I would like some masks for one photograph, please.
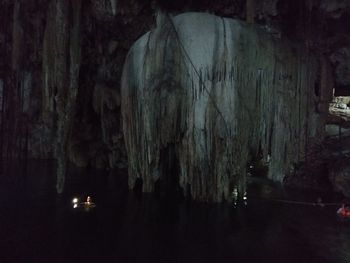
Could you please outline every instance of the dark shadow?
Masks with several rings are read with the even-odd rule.
[[[142,178],[138,177],[135,182],[133,189],[133,191],[135,195],[139,200],[142,196],[143,181]]]
[[[179,161],[177,157],[175,146],[174,144],[168,144],[165,148],[161,149],[160,156],[160,177],[155,184],[155,195],[159,200],[160,209],[162,220],[165,220],[167,222],[174,222],[178,219],[179,215],[179,206],[180,202],[184,199],[184,194],[182,189],[179,184],[179,178],[180,170]]]
[[[154,195],[156,199],[160,199],[160,179],[157,179],[155,183],[154,184]]]
[[[160,156],[160,169],[161,175],[159,181],[159,194],[160,198],[165,200],[168,202],[176,202],[183,198],[183,191],[179,185],[179,180],[180,168],[178,159],[176,153],[174,144],[168,144],[165,148],[161,149]]]
[[[261,147],[260,145],[258,152],[256,153],[253,151],[250,152],[250,160],[247,164],[247,172],[250,176],[255,177],[267,177],[268,171],[268,166],[266,162],[264,161]]]

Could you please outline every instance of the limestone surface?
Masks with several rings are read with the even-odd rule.
[[[274,38],[257,27],[235,20],[202,13],[184,13],[173,18],[167,15],[159,15],[157,28],[141,37],[132,47],[125,62],[122,80],[122,110],[123,128],[128,156],[129,176],[129,186],[133,187],[137,178],[142,179],[144,192],[153,191],[157,183],[167,191],[179,187],[186,195],[190,195],[195,199],[207,201],[219,201],[230,198],[233,192],[238,191],[240,197],[244,195],[246,180],[246,168],[252,156],[261,156],[269,165],[269,178],[281,182],[285,175],[293,170],[293,165],[303,159],[309,138],[317,135],[317,121],[308,121],[318,118],[313,108],[315,96],[312,91],[316,77],[316,62],[302,47]]]

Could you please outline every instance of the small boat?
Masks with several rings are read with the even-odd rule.
[[[88,196],[86,200],[87,201],[81,202],[80,203],[78,198],[74,198],[73,201],[73,208],[76,209],[78,208],[83,209],[86,211],[88,211],[96,207],[96,205],[92,200],[90,196]]]

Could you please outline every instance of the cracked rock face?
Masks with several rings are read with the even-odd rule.
[[[261,155],[263,159],[269,160],[269,178],[279,181],[292,170],[292,166],[302,157],[309,137],[316,136],[316,124],[308,124],[308,118],[316,118],[313,108],[313,94],[309,89],[314,86],[316,62],[302,48],[280,40],[275,40],[271,35],[245,23],[234,20],[201,13],[186,13],[172,18],[159,15],[157,28],[140,38],[131,48],[126,61],[122,78],[122,115],[124,136],[128,155],[129,175],[129,186],[133,187],[138,178],[143,180],[143,191],[149,192],[160,186],[165,191],[171,192],[180,186],[185,195],[191,195],[194,199],[208,201],[219,201],[231,198],[231,193],[237,191],[242,196],[245,190],[246,170],[247,163],[252,156]]]

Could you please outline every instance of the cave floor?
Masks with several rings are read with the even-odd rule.
[[[1,262],[166,262],[333,262],[350,262],[350,224],[339,221],[336,216],[337,206],[321,207],[286,204],[272,201],[271,198],[314,202],[320,194],[290,191],[263,180],[255,180],[250,184],[248,194],[248,204],[235,207],[231,204],[223,204],[181,203],[176,205],[157,201],[153,195],[143,195],[141,199],[126,190],[126,174],[117,172],[108,174],[94,171],[85,171],[71,172],[65,193],[58,198],[55,193],[53,170],[52,166],[39,163],[31,163],[27,174],[16,172],[2,175],[0,179],[0,248]],[[72,209],[71,201],[74,196],[90,194],[98,206],[89,213]],[[337,201],[334,196],[322,194],[323,201]]]

